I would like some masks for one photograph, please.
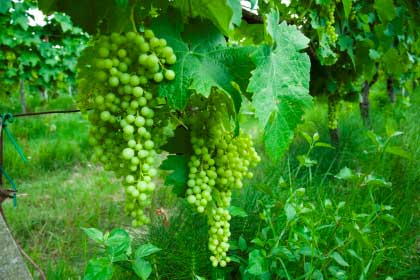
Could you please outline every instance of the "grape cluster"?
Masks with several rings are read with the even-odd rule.
[[[332,4],[328,6],[328,17],[326,29],[326,32],[329,36],[333,44],[337,41],[337,34],[336,34],[334,25],[335,23],[335,19],[334,15],[336,7],[334,3],[330,3]]]
[[[209,249],[212,254],[210,258],[213,266],[226,266],[230,259],[227,255],[229,248],[230,226],[229,222],[231,218],[228,209],[230,205],[232,190],[242,188],[244,177],[252,178],[252,174],[248,169],[256,166],[260,159],[254,148],[250,136],[242,132],[235,137],[232,132],[224,127],[222,108],[225,104],[218,104],[217,111],[207,107],[204,112],[197,114],[196,119],[202,121],[192,124],[191,141],[193,148],[193,153],[189,162],[189,176],[187,194],[187,201],[200,213],[206,213],[208,217],[209,231]]]
[[[93,45],[87,53],[91,54],[90,62],[92,67],[85,70],[82,76],[86,82],[95,84],[90,94],[82,95],[79,101],[81,107],[89,108],[89,120],[91,124],[89,141],[94,147],[94,157],[108,170],[113,170],[123,181],[126,193],[126,209],[133,218],[132,226],[140,226],[149,222],[149,217],[145,216],[144,208],[151,204],[151,195],[156,186],[152,179],[158,174],[155,166],[156,150],[162,138],[162,133],[156,133],[157,128],[162,130],[166,124],[159,112],[159,106],[156,96],[156,84],[165,80],[172,81],[175,77],[175,72],[166,67],[176,62],[176,57],[171,47],[167,46],[167,40],[156,38],[152,30],[146,30],[142,34],[131,32],[124,34],[113,33],[109,36],[102,36],[95,41]],[[93,73],[93,77],[88,76]]]

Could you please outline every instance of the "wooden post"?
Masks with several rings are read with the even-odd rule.
[[[0,279],[5,280],[29,280],[33,279],[29,271],[22,256],[19,251],[18,247],[1,215],[0,217]]]
[[[369,96],[369,91],[370,87],[368,81],[364,81],[363,83],[362,92],[362,98],[360,104],[360,111],[362,119],[364,124],[369,127],[370,126],[369,119],[369,111],[370,107]]]
[[[25,93],[25,83],[23,79],[21,79],[19,85],[20,101],[22,109],[22,112],[25,113],[27,112],[27,105]]]

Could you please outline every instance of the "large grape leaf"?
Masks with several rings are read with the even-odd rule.
[[[307,45],[309,41],[295,26],[290,26],[285,23],[278,24],[279,20],[279,16],[277,12],[273,12],[266,17],[266,28],[273,41],[273,46],[262,46],[251,56],[257,67],[252,73],[252,77],[248,87],[248,91],[253,92],[253,102],[256,112],[256,116],[260,122],[261,126],[265,128],[264,140],[268,153],[273,160],[278,160],[289,145],[293,137],[295,128],[301,120],[305,108],[309,107],[313,101],[309,94],[310,64],[309,58],[306,53],[301,52]]]
[[[214,0],[210,1],[206,0],[175,0],[173,4],[180,12],[182,16],[186,18],[193,17],[202,17],[211,20],[213,24],[219,28],[224,34],[228,34],[230,30],[232,30],[234,25],[240,25],[241,21],[242,10],[240,0]]]
[[[176,74],[175,79],[170,83],[164,83],[159,86],[159,94],[167,99],[170,106],[177,109],[184,109],[191,94],[195,92],[204,96],[208,97],[212,91],[213,88],[217,88],[231,97],[233,101],[236,112],[238,112],[241,104],[241,95],[237,85],[241,91],[245,91],[248,83],[251,71],[255,68],[255,66],[249,55],[256,49],[252,46],[243,47],[235,46],[227,47],[225,38],[210,22],[204,21],[194,21],[185,26],[185,31],[180,24],[172,23],[170,21],[171,16],[163,16],[153,23],[152,27],[157,36],[165,38],[174,51],[177,57],[177,62],[172,68]]]

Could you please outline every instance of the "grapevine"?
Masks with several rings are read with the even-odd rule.
[[[91,94],[80,95],[79,102],[81,109],[90,109],[88,118],[91,123],[89,142],[94,146],[94,158],[103,165],[105,169],[112,170],[122,179],[126,193],[126,211],[133,217],[132,226],[146,225],[150,221],[143,209],[151,204],[151,195],[156,186],[153,180],[157,176],[156,161],[156,150],[166,140],[166,128],[168,124],[168,119],[164,118],[164,113],[156,113],[162,111],[159,100],[156,96],[156,84],[165,80],[170,81],[175,78],[175,72],[166,67],[176,62],[176,57],[171,47],[167,46],[166,40],[155,37],[152,30],[147,30],[142,34],[131,32],[124,34],[113,33],[109,36],[102,36],[97,39],[85,55],[90,64],[86,64],[80,75],[80,87],[90,89]]]

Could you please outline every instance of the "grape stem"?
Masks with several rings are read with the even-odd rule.
[[[133,29],[136,33],[138,32],[136,26],[134,18],[134,10],[136,5],[136,1],[135,1],[131,8],[130,19]]]
[[[187,131],[188,129],[188,127],[176,116],[171,112],[169,113],[178,123],[178,124],[185,128]]]

